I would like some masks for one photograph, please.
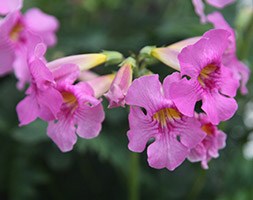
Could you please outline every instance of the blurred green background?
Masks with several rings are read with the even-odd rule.
[[[199,163],[193,163],[185,162],[173,172],[166,170],[156,170],[148,167],[146,152],[135,156],[127,149],[128,111],[120,108],[111,110],[106,109],[106,118],[103,124],[103,130],[98,138],[90,140],[79,139],[73,151],[66,153],[61,153],[54,143],[46,135],[46,123],[39,120],[27,126],[19,128],[15,108],[16,104],[24,97],[24,93],[17,91],[15,77],[10,75],[0,79],[0,200],[39,200],[52,199],[56,200],[81,199],[95,200],[99,199],[118,200],[130,199],[130,191],[134,192],[136,187],[140,199],[163,200],[196,200],[253,200],[253,160],[246,156],[243,150],[249,141],[248,136],[253,130],[253,82],[252,78],[248,85],[250,93],[246,96],[238,95],[239,108],[237,114],[229,121],[221,124],[220,128],[228,134],[227,147],[220,152],[220,157],[211,161],[209,165],[210,169],[206,171],[201,168]],[[61,25],[58,33],[58,42],[57,46],[49,50],[47,56],[49,60],[66,55],[91,52],[98,52],[102,50],[116,50],[122,52],[126,56],[137,53],[143,47],[147,45],[163,46],[193,36],[201,35],[212,26],[210,25],[201,25],[194,11],[190,0],[48,0],[26,0],[23,12],[32,7],[38,7],[45,12],[56,16],[59,20]],[[253,33],[252,16],[250,16],[250,6],[244,6],[242,0],[233,5],[229,6],[222,11],[225,17],[236,30],[238,38],[238,54],[251,68],[253,61],[253,48],[252,41]],[[173,71],[162,64],[151,66],[152,71],[159,73],[162,78]],[[95,70],[101,74],[113,68],[102,66]],[[206,13],[215,10],[211,7],[206,7]],[[104,101],[105,108],[109,102]],[[138,165],[139,171],[134,171]]]

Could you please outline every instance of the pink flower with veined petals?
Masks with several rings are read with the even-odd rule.
[[[196,14],[199,15],[201,22],[202,23],[206,23],[207,21],[206,17],[204,13],[204,5],[203,0],[192,0],[192,2],[194,6]],[[206,0],[207,3],[217,8],[221,9],[230,4],[234,3],[236,1],[234,0]]]
[[[96,137],[99,133],[101,129],[101,125],[104,118],[104,113],[101,101],[95,98],[93,89],[86,83],[82,82],[75,85],[72,85],[67,82],[62,81],[62,82],[58,84],[57,89],[61,94],[63,98],[63,103],[57,116],[57,120],[49,122],[49,125],[47,131],[48,136],[57,144],[61,151],[66,152],[72,150],[73,146],[77,140],[77,135],[83,138],[89,139]]]
[[[233,116],[237,109],[237,104],[234,97],[239,86],[238,80],[234,79],[232,71],[222,64],[222,57],[228,45],[229,32],[217,29],[218,30],[211,30],[205,33],[201,39],[193,45],[189,45],[182,50],[178,57],[181,69],[181,76],[188,76],[190,80],[186,78],[181,79],[172,83],[170,89],[170,96],[179,110],[184,114],[188,116],[193,116],[196,102],[202,100],[202,108],[213,124],[217,124],[221,121],[227,120]]]
[[[0,76],[6,74],[10,72],[14,69],[15,74],[19,80],[18,86],[19,90],[23,88],[25,83],[30,81],[28,65],[30,58],[33,54],[34,49],[38,43],[44,42],[47,45],[53,45],[56,41],[55,32],[58,26],[58,21],[54,17],[47,15],[39,10],[34,8],[29,10],[24,16],[18,11],[13,12],[8,15],[1,21],[0,28],[0,57],[2,61],[0,65]]]
[[[11,12],[16,10],[20,10],[22,8],[23,4],[23,0],[0,0],[0,13],[1,15],[5,15]]]
[[[56,119],[57,114],[60,110],[62,103],[62,97],[60,92],[55,88],[56,86],[53,75],[46,66],[40,59],[36,59],[29,65],[29,69],[31,74],[31,83],[30,87],[26,91],[27,96],[18,104],[16,109],[21,126],[26,125],[32,122],[38,117],[46,121],[50,121],[51,120]]]
[[[171,80],[169,75],[165,80],[163,86],[159,83],[158,75],[150,75],[148,76],[144,76],[133,81],[126,96],[126,104],[130,105],[130,110],[129,119],[130,129],[127,134],[128,135],[129,143],[128,147],[131,151],[138,152],[142,152],[145,148],[150,139],[154,138],[154,142],[150,144],[147,151],[148,155],[148,161],[150,166],[159,169],[166,167],[168,170],[173,170],[183,162],[189,153],[190,149],[194,148],[205,137],[205,133],[200,129],[200,122],[194,118],[188,117],[179,112],[177,108],[169,98],[169,93],[168,92]],[[145,108],[145,112],[141,109]]]
[[[226,143],[226,134],[218,129],[216,126],[211,124],[206,115],[202,114],[196,117],[198,118],[201,123],[201,127],[202,129],[206,134],[206,136],[200,144],[198,144],[195,148],[191,149],[190,153],[187,158],[192,162],[197,162],[201,161],[201,164],[204,169],[208,169],[208,162],[213,158],[217,158],[219,155],[218,150],[222,149],[225,147]]]
[[[222,62],[224,65],[232,70],[235,78],[241,81],[241,85],[240,89],[242,94],[247,94],[248,91],[246,85],[248,81],[250,75],[250,71],[248,67],[243,63],[239,61],[236,55],[236,38],[234,30],[230,26],[219,12],[215,12],[213,13],[208,15],[207,18],[208,21],[213,24],[213,26],[217,29],[224,29],[230,32],[229,43],[229,45],[224,54]]]

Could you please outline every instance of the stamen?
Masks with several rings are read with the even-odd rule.
[[[198,80],[200,84],[204,87],[209,86],[214,82],[210,79],[214,78],[212,77],[214,72],[216,71],[218,67],[217,66],[213,64],[210,64],[208,65],[202,69],[198,77]]]
[[[204,125],[200,128],[208,135],[212,135],[214,132],[214,126],[210,123]]]
[[[153,115],[153,119],[159,122],[163,127],[167,126],[167,121],[170,120],[168,121],[173,121],[177,119],[180,119],[181,117],[180,111],[179,113],[176,109],[170,108],[165,108],[163,109],[162,109],[157,112]]]
[[[78,104],[76,97],[71,93],[69,92],[63,92],[61,93],[63,98],[63,102],[69,107],[71,107],[75,108]]]
[[[20,38],[20,34],[24,28],[22,24],[19,22],[12,28],[12,29],[9,35],[11,40],[15,42],[19,40]]]

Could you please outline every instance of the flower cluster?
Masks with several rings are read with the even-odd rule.
[[[238,107],[235,97],[239,88],[242,94],[247,94],[246,84],[249,78],[249,69],[236,57],[236,42],[235,33],[220,13],[215,12],[206,16],[203,13],[203,5],[202,1],[193,0],[197,12],[202,18],[202,22],[211,22],[215,29],[209,30],[200,37],[189,38],[169,46],[160,48],[152,47],[144,47],[138,56],[134,56],[124,59],[121,53],[110,51],[100,53],[83,54],[65,57],[49,62],[45,58],[46,48],[56,44],[55,32],[58,27],[58,21],[52,16],[46,14],[36,8],[31,9],[23,15],[20,11],[22,5],[22,1],[11,0],[0,5],[0,14],[8,14],[0,21],[0,57],[2,62],[0,68],[0,75],[5,75],[13,71],[18,79],[18,88],[22,90],[27,82],[29,86],[25,93],[26,97],[19,102],[16,109],[21,126],[26,125],[39,118],[48,123],[47,134],[63,152],[72,150],[78,136],[87,139],[98,137],[105,116],[102,104],[103,96],[109,101],[109,108],[130,106],[128,135],[129,143],[129,150],[136,152],[143,152],[147,144],[148,164],[157,169],[166,168],[170,170],[174,170],[187,159],[192,162],[201,162],[202,167],[206,169],[211,158],[218,158],[219,150],[225,147],[226,134],[217,128],[219,122],[228,120],[234,115]],[[168,75],[161,84],[158,75],[146,70],[145,58],[157,59],[178,71]],[[119,64],[119,70],[115,73],[101,76],[90,71],[90,69],[104,63]],[[209,4],[221,8],[234,1],[215,1],[207,0]]]

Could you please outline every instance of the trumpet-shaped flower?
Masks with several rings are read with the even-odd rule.
[[[190,153],[187,158],[192,162],[197,162],[201,161],[201,164],[204,169],[208,169],[208,162],[213,158],[217,158],[219,155],[218,150],[222,149],[225,147],[226,143],[226,134],[218,129],[215,125],[211,124],[206,115],[202,114],[201,114],[197,117],[201,123],[201,127],[202,129],[206,134],[206,136],[200,144],[198,144],[195,148],[191,149]]]
[[[181,69],[181,76],[186,76],[190,78],[189,80],[185,77],[178,81],[172,82],[170,89],[170,96],[179,110],[184,114],[188,116],[193,116],[194,112],[194,108],[197,101],[202,100],[202,108],[210,119],[211,123],[216,124],[227,119],[231,118],[237,109],[237,104],[234,98],[233,98],[236,94],[237,89],[239,85],[238,80],[234,79],[232,71],[222,64],[222,57],[228,45],[229,32],[217,29],[218,30],[211,30],[205,33],[199,41],[193,45],[188,46],[182,50],[178,57]]]
[[[246,94],[248,91],[246,85],[248,81],[250,73],[249,69],[245,64],[238,60],[237,56],[236,55],[236,38],[234,30],[230,26],[219,12],[215,12],[213,13],[208,15],[207,17],[208,21],[212,23],[216,29],[224,29],[230,32],[231,35],[229,37],[229,43],[228,47],[224,53],[222,62],[224,65],[232,70],[234,75],[234,78],[240,81],[241,85],[240,90],[242,94]]]
[[[67,82],[62,81],[57,87],[63,98],[63,103],[57,115],[57,119],[50,122],[47,131],[49,137],[56,143],[60,150],[64,152],[72,150],[73,146],[77,140],[77,135],[83,138],[89,139],[96,137],[99,133],[101,129],[101,124],[104,119],[104,115],[103,108],[101,104],[101,101],[95,98],[93,89],[86,83],[79,83],[75,85],[72,85]]]
[[[5,15],[16,10],[20,10],[21,9],[23,4],[23,0],[0,0],[0,13],[1,15]]]
[[[206,23],[207,21],[206,17],[204,13],[204,5],[203,0],[192,0],[192,2],[194,6],[196,14],[199,15],[200,19],[202,23]],[[234,0],[206,0],[207,3],[217,8],[220,8],[221,9],[230,4],[234,3],[236,1]]]
[[[125,97],[129,87],[131,85],[132,81],[132,69],[134,64],[132,63],[134,62],[133,59],[129,58],[129,59],[125,61],[117,73],[114,79],[108,92],[104,95],[109,101],[109,108],[119,107],[120,106],[124,107],[125,103]]]
[[[44,13],[37,9],[30,9],[24,16],[18,11],[13,12],[8,15],[1,21],[0,28],[0,58],[7,58],[2,60],[4,61],[0,65],[0,76],[6,74],[10,72],[14,69],[15,74],[19,80],[18,88],[21,89],[25,85],[23,84],[30,81],[30,75],[28,67],[29,62],[31,62],[31,57],[37,44],[42,42],[48,45],[53,45],[56,41],[55,32],[58,26],[58,22],[55,18]]]
[[[148,161],[150,166],[159,169],[165,167],[170,170],[173,170],[183,162],[189,153],[190,149],[194,148],[205,137],[205,133],[200,129],[200,122],[194,118],[188,117],[182,114],[169,98],[169,94],[168,91],[170,86],[170,82],[173,81],[174,77],[168,76],[162,86],[158,79],[158,75],[151,75],[147,76],[144,76],[133,81],[132,85],[130,87],[126,96],[126,104],[130,105],[130,112],[129,119],[130,129],[127,134],[128,135],[129,143],[128,147],[131,151],[138,152],[142,152],[145,148],[146,144],[152,139],[154,139],[153,143],[150,144],[147,151],[148,155]]]
[[[40,59],[36,59],[29,65],[29,69],[31,74],[31,86],[27,89],[26,94],[27,95],[17,106],[17,112],[20,123],[21,126],[28,124],[33,121],[38,117],[46,121],[49,121],[55,119],[59,111],[62,104],[62,97],[60,92],[55,88],[56,86],[53,75],[45,65]]]

